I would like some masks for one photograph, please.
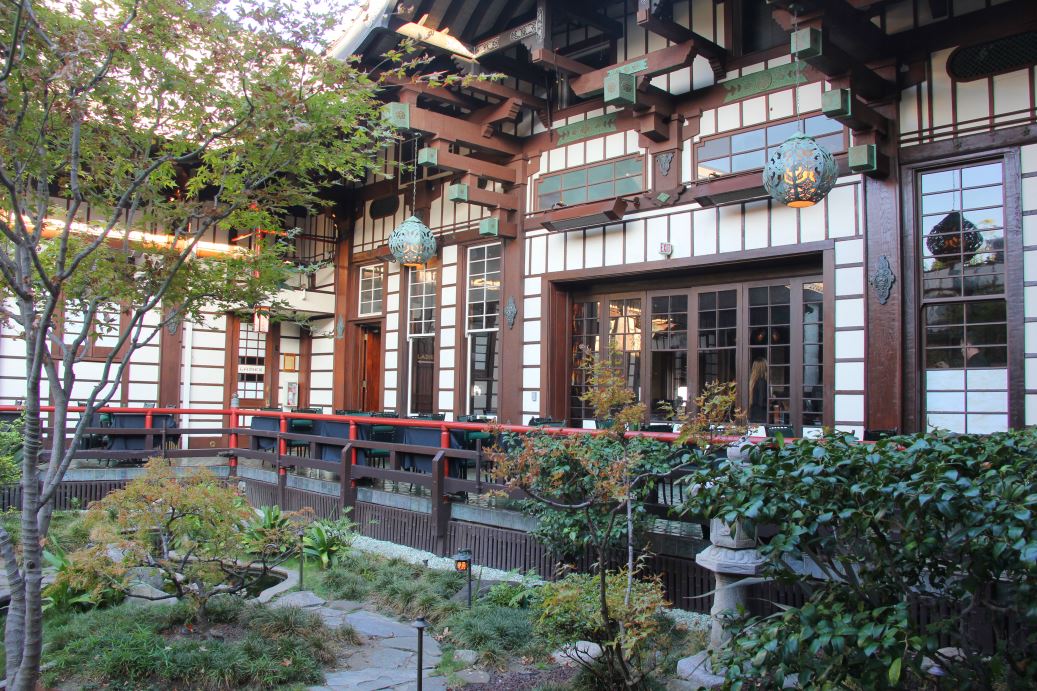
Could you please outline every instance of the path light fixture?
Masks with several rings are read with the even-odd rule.
[[[459,550],[453,557],[455,569],[456,573],[466,574],[467,580],[467,601],[469,610],[472,605],[472,577],[471,573],[472,559],[472,551],[467,548]]]
[[[417,691],[422,691],[423,671],[423,645],[424,631],[427,627],[428,623],[424,617],[419,617],[412,624],[417,630],[417,681],[416,685]]]
[[[304,590],[304,577],[305,555],[305,528],[301,526],[297,529],[298,544],[299,546],[299,571],[298,576],[299,582],[298,586],[300,590]]]

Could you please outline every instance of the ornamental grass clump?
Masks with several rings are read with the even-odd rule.
[[[733,688],[772,687],[794,672],[804,688],[916,688],[934,681],[929,666],[938,665],[945,688],[1036,688],[1037,682],[1037,429],[978,436],[935,433],[899,437],[864,445],[847,435],[830,435],[822,440],[755,447],[748,463],[724,462],[718,468],[697,470],[687,481],[698,489],[683,508],[693,514],[772,525],[777,534],[757,548],[766,559],[766,576],[804,585],[805,603],[799,607],[785,606],[769,617],[743,617],[732,625],[732,645],[719,656]],[[822,578],[805,579],[803,561],[810,560]]]

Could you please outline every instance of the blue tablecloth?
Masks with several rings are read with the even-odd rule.
[[[270,417],[252,416],[250,425],[251,429],[270,432],[278,432],[280,429],[280,420],[276,417]],[[260,450],[268,451],[276,449],[276,438],[268,437],[253,436],[253,448]]]
[[[441,442],[441,430],[437,428],[423,428],[407,426],[398,428],[397,443],[410,445],[431,447],[428,454],[420,454],[400,453],[399,458],[401,469],[427,473],[431,472],[432,460]],[[349,422],[321,421],[315,427],[314,434],[329,437],[338,437],[344,440],[349,438]],[[322,461],[339,462],[345,441],[341,445],[333,444],[320,444],[318,454]],[[356,427],[358,441],[371,439],[371,432],[374,425],[392,425],[392,419],[376,419],[377,421],[358,423]],[[451,448],[457,449],[464,448],[464,431],[450,431]],[[365,449],[357,449],[357,463],[367,464]]]
[[[110,435],[107,448],[111,450],[146,450],[146,434],[139,435]],[[114,413],[110,415],[112,429],[146,429],[146,415],[134,413]],[[162,439],[161,429],[174,430],[178,427],[172,414],[152,414],[152,443],[151,448],[157,448],[161,445]],[[180,439],[178,434],[171,435],[167,432],[166,439]]]

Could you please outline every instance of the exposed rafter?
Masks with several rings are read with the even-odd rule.
[[[658,10],[653,10],[653,0],[639,0],[639,5],[636,17],[638,25],[675,43],[694,41],[698,49],[698,53],[708,60],[713,71],[715,79],[719,80],[726,76],[726,67],[727,51],[715,43],[701,36],[690,29],[658,14]]]
[[[589,25],[598,29],[603,33],[613,38],[617,38],[623,35],[623,24],[597,11],[589,4],[582,0],[565,0],[558,5],[564,14],[576,20],[580,25]]]
[[[864,98],[873,100],[887,98],[895,92],[895,84],[884,79],[857,59],[851,56],[831,39],[826,30],[812,28],[804,28],[797,31],[791,36],[792,54],[831,78],[849,75],[854,89]]]
[[[395,126],[401,129],[409,129],[427,133],[437,139],[463,144],[472,148],[512,157],[522,154],[521,143],[511,137],[498,133],[488,138],[484,136],[483,126],[461,118],[446,115],[405,103],[390,103],[383,107],[383,116]]]
[[[690,65],[697,53],[697,44],[693,40],[657,50],[637,58],[596,70],[589,71],[574,79],[570,83],[574,93],[582,97],[600,93],[604,87],[604,81],[608,74],[614,72],[632,74],[639,78],[659,76]]]

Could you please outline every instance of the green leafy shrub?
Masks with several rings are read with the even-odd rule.
[[[619,622],[621,641],[617,641],[611,628],[603,621],[600,600],[600,582],[595,574],[572,574],[558,581],[545,584],[541,589],[541,600],[537,606],[536,632],[539,637],[556,647],[584,640],[598,643],[604,649],[620,645],[628,662],[638,667],[649,643],[660,630],[660,609],[666,605],[662,587],[658,580],[633,579],[628,602],[626,597],[628,582],[626,571],[608,572],[606,579],[606,595],[609,611],[614,621]]]
[[[501,607],[520,608],[528,608],[536,606],[540,599],[539,580],[535,572],[531,571],[526,573],[520,581],[503,581],[495,584],[485,596],[484,601],[488,604]]]
[[[20,417],[15,420],[8,422],[0,423],[0,485],[15,484],[21,480],[21,473],[24,418]]]
[[[899,437],[867,446],[842,435],[754,449],[748,464],[723,462],[715,468],[698,470],[688,481],[700,488],[685,508],[699,515],[718,516],[730,523],[739,518],[775,526],[777,534],[760,546],[770,577],[803,582],[795,564],[807,555],[826,578],[810,582],[805,604],[764,618],[748,617],[733,623],[734,643],[724,657],[732,684],[777,685],[786,674],[797,672],[801,686],[855,684],[864,688],[915,687],[929,681],[921,669],[924,658],[935,659],[958,688],[993,688],[998,682],[1012,688],[1037,687],[1037,431],[1030,429],[986,436],[933,434]],[[993,622],[997,650],[984,652],[973,623],[981,612]],[[963,650],[959,660],[939,657],[936,650],[948,645]],[[924,625],[908,614],[915,607],[925,607],[931,615]],[[1010,627],[1004,612],[1011,612],[1020,625]]]
[[[59,545],[55,544],[43,551],[43,557],[47,564],[55,570],[55,580],[41,591],[45,599],[44,610],[52,609],[63,612],[78,611],[107,606],[120,602],[125,597],[126,583],[126,568],[112,561],[103,547],[97,546],[80,550],[71,554],[66,553]]]
[[[336,521],[326,520],[315,521],[307,527],[303,539],[303,551],[306,557],[318,559],[322,569],[326,569],[339,559],[340,555],[347,550],[353,539],[355,524],[345,516]]]

